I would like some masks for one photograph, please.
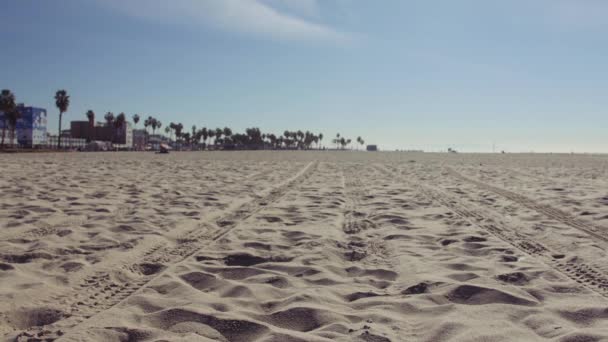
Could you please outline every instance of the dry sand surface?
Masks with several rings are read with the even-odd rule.
[[[608,341],[608,157],[565,155],[466,155],[346,152],[270,152],[194,153],[159,155],[148,153],[96,153],[0,155],[0,336],[7,341],[368,341]]]

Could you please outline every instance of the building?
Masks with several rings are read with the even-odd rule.
[[[85,139],[74,138],[62,136],[61,141],[61,149],[83,149],[87,143]],[[58,140],[58,135],[48,135],[46,141],[46,147],[53,149],[57,148]]]
[[[72,121],[70,124],[70,136],[73,138],[84,139],[89,141],[96,140],[101,140],[96,138],[95,130],[96,126],[92,122],[86,121]]]
[[[17,120],[14,140],[11,142],[9,141],[10,137],[9,128],[6,126],[6,131],[5,144],[19,145],[25,147],[34,147],[46,145],[47,129],[47,113],[46,109],[27,106],[20,104],[16,107],[22,116]],[[4,113],[0,112],[0,131],[4,129]]]
[[[118,148],[133,148],[133,130],[130,123],[126,122],[121,128],[116,128],[116,127],[98,123],[96,124],[92,121],[72,121],[70,125],[70,133],[72,138],[83,139],[86,141],[103,141],[112,142],[113,145]]]
[[[132,131],[133,137],[133,147],[135,150],[142,151],[146,149],[146,147],[148,140],[148,134],[146,130],[144,129],[136,129]]]

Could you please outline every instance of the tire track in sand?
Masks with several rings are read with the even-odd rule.
[[[85,322],[121,303],[137,293],[155,279],[163,275],[170,266],[176,264],[192,255],[202,248],[222,238],[242,221],[284,196],[289,189],[305,180],[317,169],[318,162],[311,162],[290,179],[274,188],[264,195],[239,207],[235,210],[220,217],[213,222],[203,223],[198,229],[186,234],[177,240],[177,245],[168,247],[159,246],[149,251],[137,260],[126,263],[122,268],[136,274],[136,278],[122,278],[114,276],[109,272],[100,272],[85,279],[81,286],[81,292],[72,295],[70,311],[62,315],[53,323],[43,326],[33,327],[17,334],[14,340],[31,342],[42,341],[53,341],[65,335]]]
[[[365,231],[374,230],[378,228],[375,222],[371,219],[368,214],[362,211],[363,199],[370,195],[360,177],[359,172],[351,168],[343,170],[344,184],[346,199],[344,214],[344,221],[341,228],[348,238],[348,243],[346,247],[345,258],[351,261],[359,261],[367,258],[370,256],[376,256],[377,258],[386,259],[387,252],[384,240],[380,239],[371,239],[369,235]]]
[[[482,229],[513,246],[525,254],[535,259],[576,282],[581,286],[603,297],[608,299],[608,276],[596,267],[580,262],[563,260],[565,255],[552,250],[541,243],[534,241],[519,233],[509,224],[502,221],[501,216],[472,204],[466,205],[457,197],[447,192],[430,185],[419,182],[413,182],[403,177],[401,173],[396,171],[390,171],[382,167],[376,166],[380,171],[403,181],[426,197],[429,201],[438,203],[450,210],[467,222]]]
[[[482,189],[495,193],[523,206],[542,214],[551,219],[555,220],[585,233],[603,242],[603,244],[608,243],[608,231],[585,221],[578,219],[563,211],[548,205],[541,204],[532,199],[514,192],[485,183],[465,176],[459,173],[450,167],[445,167],[449,174],[460,180],[473,184]]]

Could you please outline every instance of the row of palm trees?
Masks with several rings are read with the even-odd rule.
[[[271,133],[264,133],[258,128],[247,128],[244,133],[233,133],[232,129],[228,127],[212,129],[204,127],[199,129],[194,125],[189,132],[184,132],[183,124],[171,122],[165,129],[165,133],[170,137],[175,139],[178,143],[193,147],[209,147],[212,145],[207,143],[207,139],[213,139],[213,146],[217,148],[221,147],[225,149],[309,149],[313,148],[313,144],[320,148],[323,137],[322,132],[317,135],[308,131],[292,131],[286,130],[283,134],[278,136]]]
[[[300,130],[296,131],[285,130],[282,135],[276,135],[272,133],[262,133],[259,128],[247,128],[244,133],[235,133],[228,127],[212,129],[204,127],[200,129],[193,125],[190,132],[185,132],[183,124],[171,122],[165,129],[165,133],[179,143],[189,146],[206,148],[208,139],[213,138],[213,144],[216,148],[221,147],[225,149],[312,149],[314,144],[319,149],[324,137],[323,133],[315,134],[309,131],[304,132]],[[16,104],[15,95],[9,89],[3,89],[0,95],[0,111],[5,112],[0,147],[3,147],[7,128],[12,136],[9,140],[13,141],[17,122],[21,115]],[[55,104],[59,112],[59,121],[58,148],[61,148],[62,115],[67,112],[70,104],[70,97],[66,90],[58,90],[55,94]],[[107,125],[118,129],[122,128],[127,121],[126,113],[121,113],[116,116],[111,112],[107,112],[104,117]],[[152,134],[162,127],[162,122],[151,116],[144,120],[145,129],[147,133],[149,126],[152,130]],[[337,148],[345,149],[350,146],[352,140],[342,137],[339,132],[333,142]],[[87,110],[86,115],[90,123],[95,124],[95,114],[94,110]],[[135,126],[141,121],[141,114],[134,114],[132,118]],[[364,146],[364,140],[360,137],[356,138],[357,143]]]
[[[304,132],[300,130],[296,131],[285,130],[282,135],[276,135],[273,133],[264,133],[258,128],[247,128],[244,133],[233,133],[232,129],[228,127],[212,129],[204,127],[199,129],[194,125],[189,132],[184,132],[184,124],[171,122],[165,129],[165,133],[171,138],[174,138],[178,143],[193,147],[199,147],[206,148],[212,145],[207,143],[207,139],[213,139],[213,146],[217,148],[221,147],[225,149],[292,149],[305,150],[315,148],[321,148],[321,144],[324,137],[323,133],[315,134],[309,131]],[[338,139],[337,144],[343,149],[350,145],[352,139],[346,139],[343,137]],[[364,145],[364,140],[358,136],[356,140],[359,144]],[[341,137],[338,132],[337,137]]]
[[[339,148],[344,149],[347,147],[349,147],[352,142],[353,141],[349,138],[341,137],[339,133],[335,136],[337,137],[331,141],[336,145],[337,150]],[[366,143],[365,142],[360,136],[356,138],[356,142],[362,146]]]
[[[240,133],[233,134],[232,128],[227,127],[214,129],[205,127],[197,129],[197,125],[193,125],[190,132],[184,132],[184,124],[171,122],[164,130],[168,137],[180,144],[192,147],[201,147],[206,148],[212,146],[207,144],[207,139],[213,139],[213,146],[232,149],[311,149],[314,143],[317,148],[321,148],[321,143],[324,137],[322,133],[315,134],[308,131],[304,132],[300,130],[296,131],[285,130],[281,136],[270,133],[262,133],[259,128],[247,128],[244,134]],[[122,112],[115,120],[113,112],[108,112],[105,116],[107,125],[121,128],[126,121],[126,116]],[[148,127],[152,128],[152,134],[162,127],[162,122],[151,115],[144,122],[145,129],[148,134]],[[338,133],[333,141],[336,146],[344,149],[351,145],[351,139],[346,139]],[[132,119],[136,127],[140,121],[141,114],[133,114]],[[94,121],[94,112],[90,109],[86,114],[90,122]],[[363,145],[364,141],[361,137],[357,137],[356,142]]]

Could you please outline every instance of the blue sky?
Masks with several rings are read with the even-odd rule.
[[[254,126],[280,134],[285,129],[323,132],[327,138],[339,133],[354,139],[357,135],[384,148],[444,150],[451,146],[464,151],[491,151],[493,142],[500,151],[608,152],[608,0],[385,0],[381,1],[349,0],[3,0],[0,16],[0,28],[3,33],[0,86],[14,91],[19,101],[49,109],[52,131],[56,130],[57,115],[52,98],[56,89],[66,88],[72,96],[72,104],[64,120],[83,119],[90,108],[101,118],[105,112],[152,115],[164,122],[182,122],[185,126],[232,127],[235,131]]]

